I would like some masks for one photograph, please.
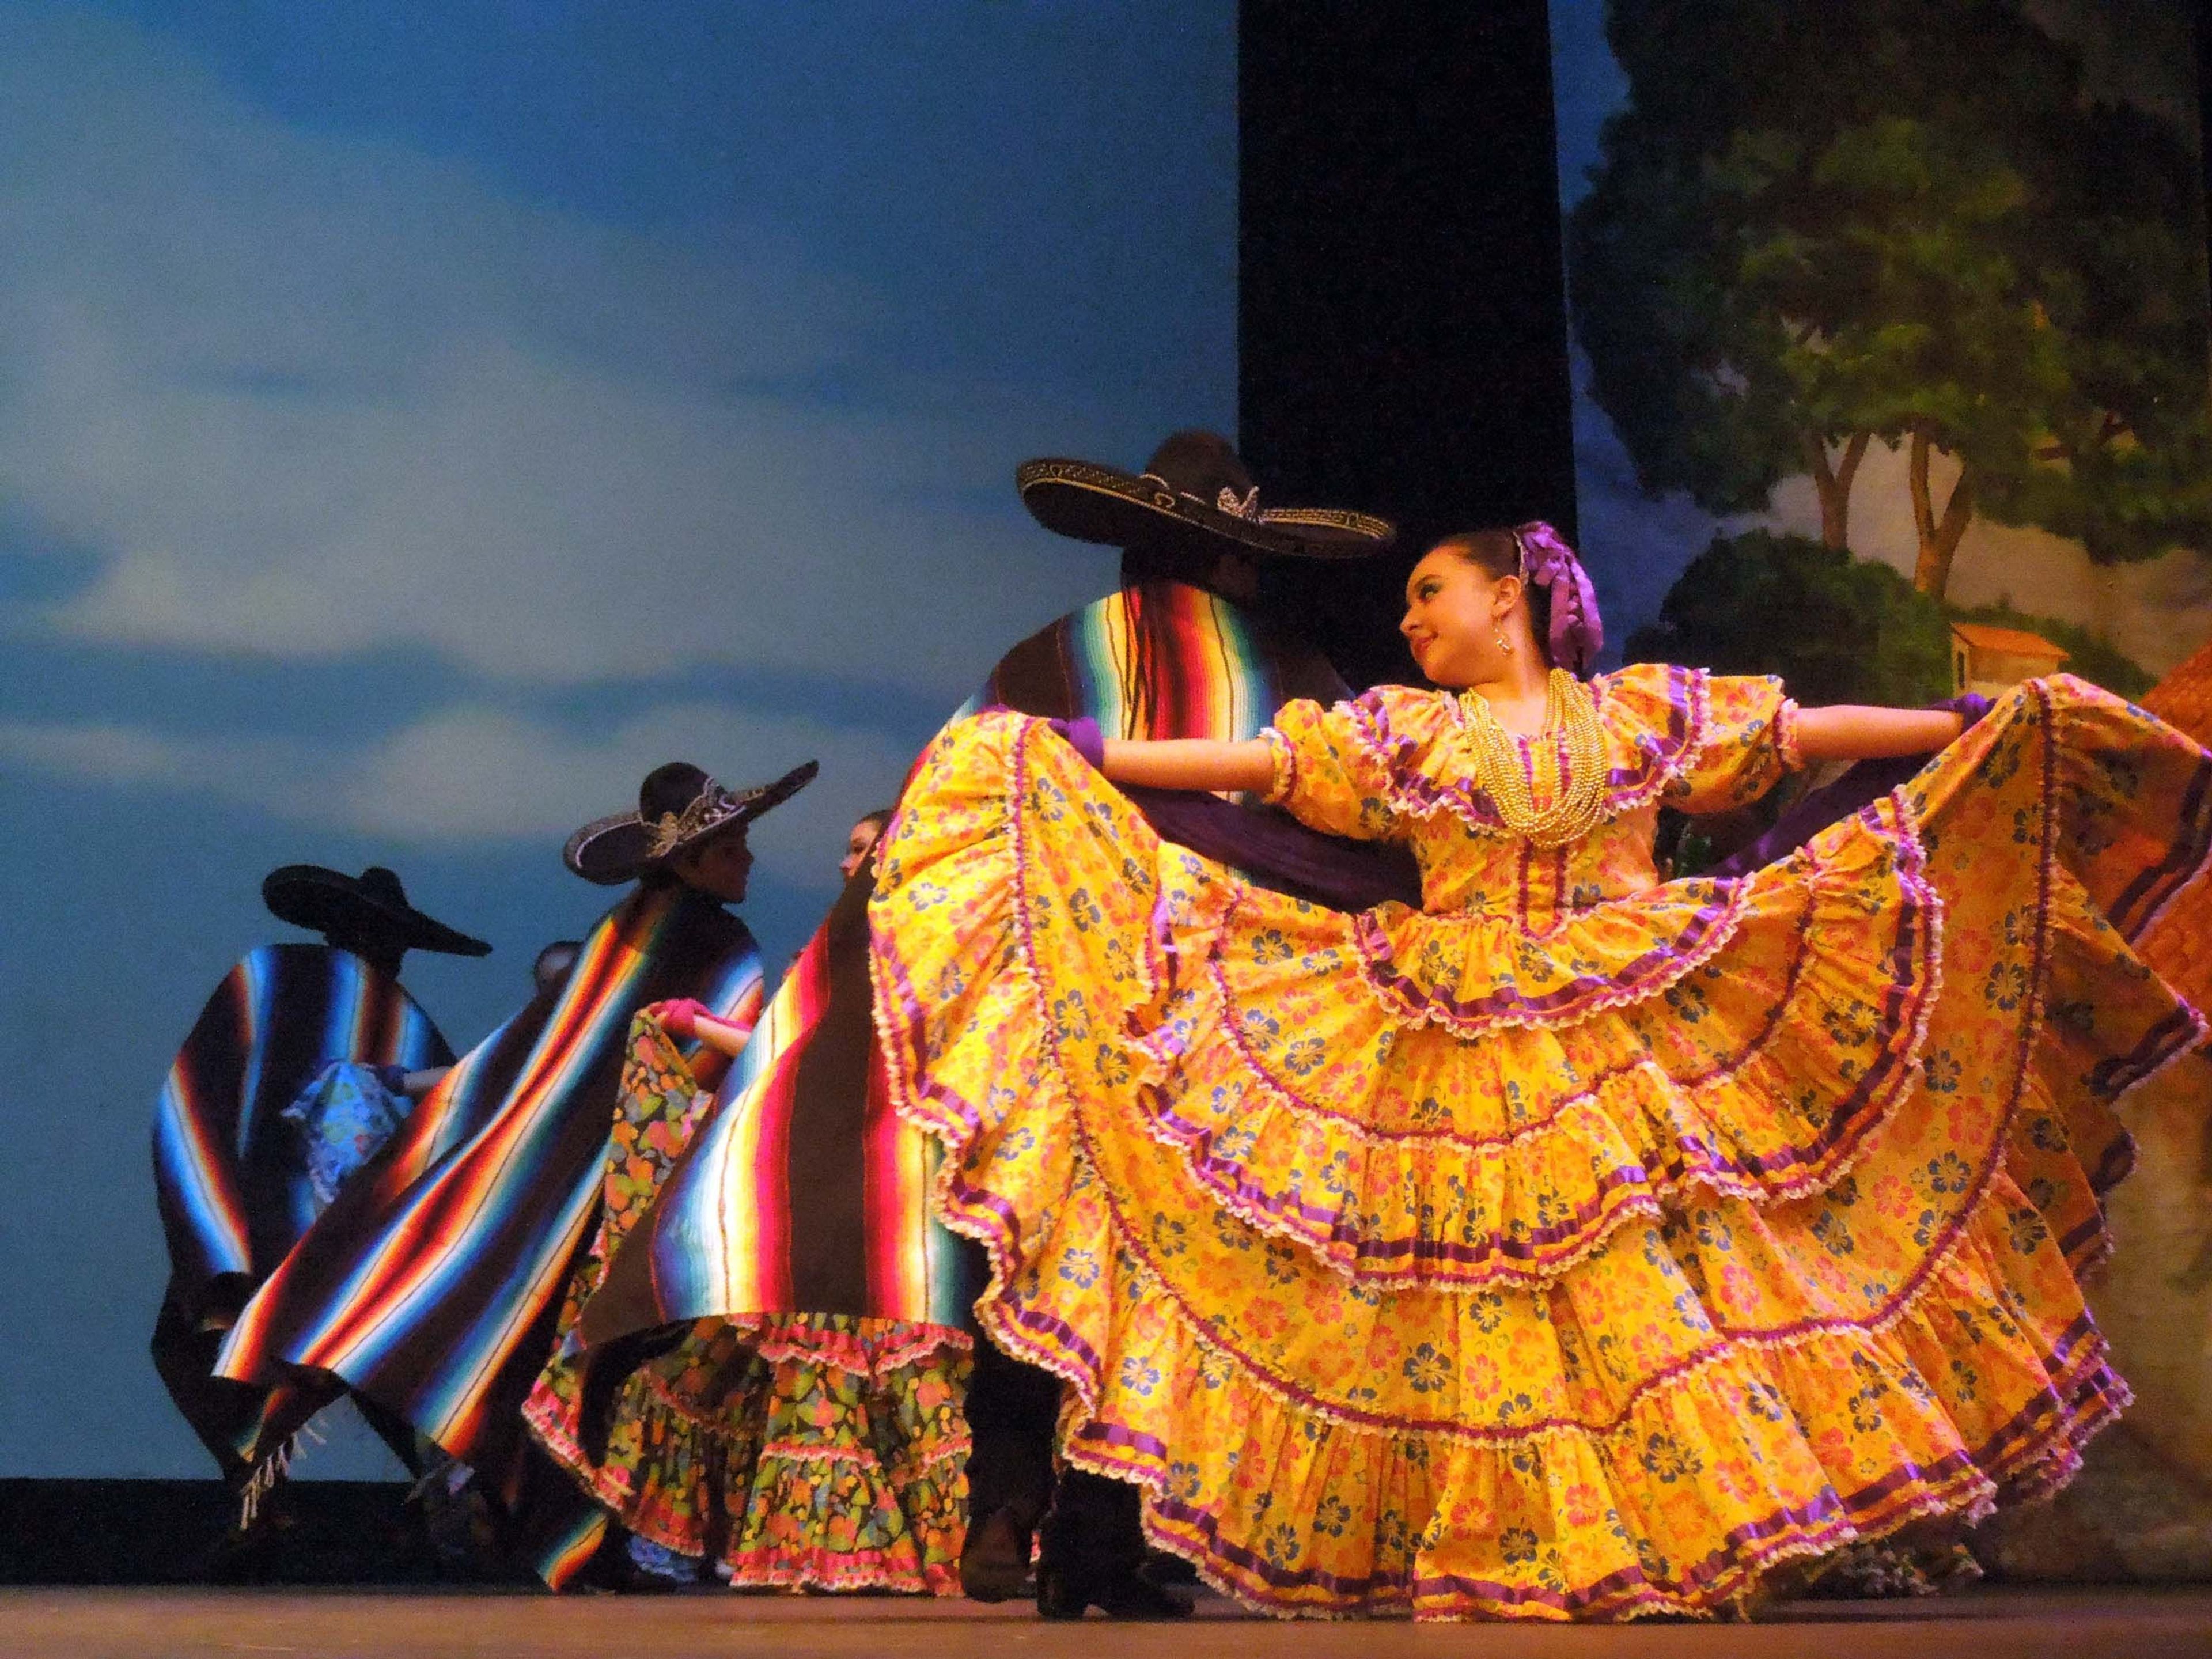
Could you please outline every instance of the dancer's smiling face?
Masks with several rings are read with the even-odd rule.
[[[1506,672],[1512,653],[1500,647],[1501,637],[1518,646],[1528,634],[1522,579],[1517,575],[1494,576],[1449,541],[1430,550],[1409,576],[1406,591],[1407,610],[1400,626],[1422,672],[1434,684],[1449,689],[1460,689],[1498,679]]]

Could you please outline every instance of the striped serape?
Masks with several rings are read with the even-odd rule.
[[[327,945],[289,944],[261,946],[237,963],[210,998],[171,1065],[157,1104],[153,1139],[155,1182],[172,1269],[153,1343],[155,1364],[178,1407],[228,1476],[243,1473],[241,1436],[251,1437],[261,1394],[210,1376],[217,1334],[295,1245],[320,1209],[299,1127],[283,1115],[304,1087],[333,1060],[418,1070],[449,1063],[453,1054],[434,1024],[397,981],[355,954]]]
[[[928,1210],[935,1143],[891,1109],[872,1022],[865,914],[873,878],[865,864],[802,954],[650,1214],[632,1231],[582,1317],[583,1339],[592,1346],[649,1328],[704,1318],[786,1313],[848,1315],[931,1324],[957,1340],[980,1282]],[[1293,696],[1332,701],[1349,694],[1333,668],[1311,649],[1271,636],[1249,613],[1209,592],[1162,581],[1121,589],[1054,623],[1009,651],[962,714],[999,703],[1045,717],[1093,717],[1107,732],[1133,737],[1250,738]]]
[[[261,1425],[256,1455],[274,1458],[338,1382],[389,1410],[501,1489],[522,1443],[519,1408],[547,1358],[559,1292],[597,1214],[627,1036],[637,1009],[663,999],[693,996],[742,1026],[757,1018],[763,987],[759,956],[749,931],[712,902],[677,885],[636,889],[594,927],[567,982],[534,1000],[476,1048],[421,1104],[383,1163],[343,1193],[242,1312],[216,1367],[222,1376],[284,1388]]]

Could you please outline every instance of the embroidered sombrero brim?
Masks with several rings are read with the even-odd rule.
[[[396,898],[366,889],[359,878],[320,866],[281,866],[264,878],[262,889],[265,907],[280,920],[313,933],[344,934],[374,932],[385,934],[407,949],[475,957],[489,955],[493,947],[487,942],[460,933]]]
[[[1395,538],[1395,527],[1386,520],[1346,509],[1252,507],[1248,511],[1177,490],[1153,474],[1133,475],[1115,468],[1068,459],[1046,458],[1024,462],[1017,471],[1017,486],[1024,502],[1040,524],[1059,534],[1087,542],[1121,546],[1158,538],[1163,531],[1224,540],[1258,556],[1312,559],[1358,559],[1387,550]]]
[[[661,829],[634,811],[599,819],[580,828],[569,838],[563,849],[563,861],[572,872],[596,884],[614,886],[632,881],[648,869],[750,823],[796,794],[818,775],[818,762],[810,760],[771,783],[743,792],[724,793],[722,803],[673,841],[665,841]]]

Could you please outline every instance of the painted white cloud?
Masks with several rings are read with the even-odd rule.
[[[0,766],[110,786],[207,793],[299,823],[374,836],[404,847],[503,842],[555,848],[581,823],[635,807],[639,781],[653,767],[671,759],[690,759],[734,788],[769,781],[810,757],[823,763],[817,781],[763,821],[752,836],[763,866],[793,880],[820,885],[854,819],[893,798],[913,757],[880,736],[810,720],[764,716],[705,703],[663,705],[605,731],[580,735],[485,704],[444,709],[354,751],[293,739],[176,736],[130,725],[0,720]]]
[[[1074,551],[1050,559],[1011,501],[1011,467],[1023,454],[1079,441],[1083,416],[1010,393],[880,383],[860,398],[811,400],[786,390],[866,356],[872,299],[767,241],[738,262],[693,255],[560,211],[519,204],[469,170],[386,143],[295,131],[255,110],[159,38],[78,14],[9,7],[0,26],[0,504],[100,559],[92,585],[33,623],[98,641],[299,659],[423,645],[486,677],[544,683],[629,678],[703,660],[779,667],[850,664],[955,698],[1012,638],[1098,587],[1104,560]],[[1005,480],[1005,507],[958,506],[956,488]]]

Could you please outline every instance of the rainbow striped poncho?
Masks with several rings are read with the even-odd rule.
[[[629,1026],[639,1008],[663,999],[695,996],[734,1023],[750,1027],[760,1009],[763,981],[757,945],[742,922],[687,889],[635,889],[592,929],[567,981],[530,1004],[475,1048],[419,1106],[381,1164],[341,1194],[242,1312],[216,1366],[219,1376],[283,1389],[261,1423],[254,1455],[271,1458],[340,1382],[405,1419],[420,1433],[498,1480],[521,1443],[519,1407],[547,1358],[556,1302],[596,1216]]]
[[[153,1137],[155,1184],[172,1268],[153,1345],[156,1365],[180,1411],[228,1474],[240,1468],[240,1436],[248,1431],[258,1397],[209,1380],[214,1328],[238,1310],[307,1231],[319,1207],[298,1133],[281,1115],[317,1073],[334,1060],[415,1070],[450,1063],[453,1054],[434,1023],[397,981],[353,953],[327,945],[290,944],[262,945],[237,963],[214,992],[170,1066],[157,1103]]]

